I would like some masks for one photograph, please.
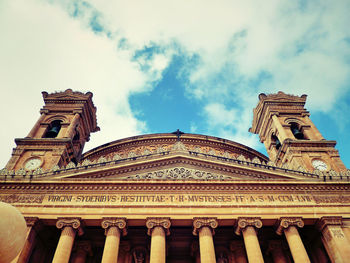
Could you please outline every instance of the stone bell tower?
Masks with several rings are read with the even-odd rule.
[[[42,92],[45,105],[40,111],[41,115],[26,138],[15,139],[17,146],[13,151],[12,156],[6,167],[8,170],[17,170],[19,169],[32,170],[39,168],[46,170],[51,168],[56,165],[62,166],[67,164],[71,161],[75,163],[79,161],[84,145],[89,139],[91,132],[95,132],[99,130],[96,119],[96,109],[92,101],[92,93],[89,92],[85,94],[68,89],[67,91],[49,94],[46,92]]]
[[[259,94],[259,102],[257,106],[254,110],[253,124],[249,131],[259,135],[260,141],[264,143],[270,159],[278,166],[287,165],[296,169],[300,167],[311,172],[315,170],[324,171],[334,170],[338,172],[347,170],[345,166],[341,160],[338,151],[335,149],[336,141],[325,140],[321,134],[310,119],[309,113],[304,107],[306,101],[307,95],[298,96],[288,95],[281,92],[267,95],[263,94]]]

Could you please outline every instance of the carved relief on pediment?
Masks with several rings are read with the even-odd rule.
[[[147,172],[130,175],[124,177],[120,177],[120,179],[137,179],[160,180],[186,180],[190,179],[199,180],[236,180],[253,179],[246,177],[241,177],[238,175],[232,175],[215,173],[210,171],[206,171],[194,169],[183,167],[173,167],[175,168],[170,168]]]

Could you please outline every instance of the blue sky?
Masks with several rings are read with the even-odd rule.
[[[265,153],[264,148],[257,136],[248,132],[252,119],[252,109],[257,105],[259,93],[275,93],[280,90],[286,93],[297,95],[308,94],[307,107],[311,114],[311,118],[326,139],[338,141],[337,147],[346,166],[350,168],[350,141],[348,137],[350,125],[350,52],[350,1],[337,1],[241,0],[210,1],[206,0],[150,1],[121,1],[93,0],[89,1],[1,0],[0,5],[0,82],[1,96],[0,111],[3,127],[0,131],[0,168],[5,165],[10,156],[14,138],[25,137],[39,116],[39,110],[43,105],[41,91],[53,92],[68,89],[93,92],[100,132],[92,135],[86,150],[116,139],[146,133],[171,132],[179,128],[184,132],[205,134],[233,140]]]

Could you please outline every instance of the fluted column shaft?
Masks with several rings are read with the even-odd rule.
[[[62,229],[61,234],[54,256],[52,263],[68,263],[69,261],[74,242],[77,230],[79,235],[80,235],[84,234],[81,228],[81,224],[80,219],[76,218],[60,218],[56,223],[56,227],[60,229]]]
[[[260,219],[261,218],[252,218],[248,217],[246,218],[238,218],[237,222],[237,226],[235,232],[238,236],[242,233],[244,241],[246,251],[248,259],[248,262],[253,263],[262,263],[264,262],[257,235],[256,229],[262,227],[262,223]]]
[[[213,235],[215,234],[214,230],[218,225],[216,218],[194,218],[193,223],[193,234],[199,236],[199,243],[200,259],[201,263],[216,263],[215,248],[214,249]]]
[[[124,218],[104,218],[101,224],[102,226],[105,230],[106,239],[101,263],[117,263],[118,261],[119,250],[120,242],[120,238],[121,234],[125,235],[127,234],[126,227],[126,219]]]
[[[301,239],[297,229],[295,226],[291,226],[284,230],[284,231],[292,256],[295,263],[306,263],[310,262],[308,255]]]
[[[169,218],[147,218],[146,225],[148,229],[148,233],[151,237],[150,263],[165,263],[166,261],[166,236],[170,234],[170,233],[169,229],[171,224]]]
[[[120,232],[118,228],[114,226],[111,226],[107,231],[104,249],[101,263],[117,263],[118,259],[119,248],[120,240]]]
[[[282,217],[279,221],[278,220],[276,233],[280,235],[284,234],[287,240],[293,259],[295,263],[310,263],[310,261],[308,255],[298,232],[297,227],[301,228],[305,225],[301,217]]]
[[[248,226],[242,230],[242,232],[246,249],[247,253],[248,260],[249,262],[262,263],[264,262],[256,232],[255,228],[252,226]]]
[[[200,257],[201,263],[214,263],[216,262],[214,245],[213,240],[212,231],[208,226],[204,226],[199,229],[199,239],[200,253]]]
[[[151,243],[150,262],[153,263],[165,263],[166,255],[166,237],[164,229],[160,226],[157,226],[153,228],[151,238]]]
[[[54,257],[52,262],[55,263],[68,263],[71,253],[74,242],[76,231],[70,226],[65,226],[62,230],[60,238],[55,252]]]

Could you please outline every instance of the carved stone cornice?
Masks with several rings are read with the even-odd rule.
[[[198,232],[200,228],[205,226],[210,228],[212,232],[213,236],[215,233],[214,229],[218,227],[218,223],[217,218],[205,218],[199,217],[201,218],[194,218],[193,221],[193,235],[198,235]]]
[[[192,181],[184,185],[182,181],[172,181],[170,185],[166,182],[153,182],[155,181],[143,182],[138,181],[126,183],[119,181],[106,183],[92,180],[81,182],[74,181],[64,182],[60,181],[54,182],[50,181],[46,182],[10,182],[0,183],[0,192],[7,195],[0,195],[0,201],[11,203],[42,203],[45,196],[45,194],[60,191],[85,191],[89,190],[94,191],[128,191],[140,190],[163,191],[177,191],[185,189],[188,190],[196,190],[215,191],[220,190],[247,191],[294,191],[307,191],[316,199],[317,203],[330,203],[335,202],[348,203],[350,200],[350,195],[344,195],[344,192],[350,192],[350,183],[341,184],[337,183],[314,183],[298,182],[286,184],[287,183],[276,181],[277,182],[259,181],[259,183],[249,181],[242,183],[218,181],[208,182],[198,181],[200,182]],[[312,193],[321,191],[323,192],[330,191],[333,194],[326,194]],[[30,193],[22,194],[23,191],[35,191],[35,195]],[[325,196],[328,198],[320,198]]]
[[[56,223],[56,227],[59,229],[63,229],[65,227],[71,227],[75,230],[76,230],[79,236],[83,235],[84,232],[83,231],[82,227],[81,218],[58,218]]]
[[[117,227],[120,231],[123,236],[127,235],[126,222],[126,218],[105,217],[104,217],[101,223],[102,228],[106,229],[105,230],[105,235],[106,235],[109,228],[112,227]]]
[[[235,234],[240,235],[242,230],[249,226],[253,226],[255,229],[263,227],[262,226],[262,222],[260,217],[239,217],[236,224]]]
[[[342,221],[342,217],[340,216],[325,216],[320,218],[316,225],[317,229],[319,229],[321,232],[327,226],[342,226],[343,222]]]
[[[153,228],[157,226],[159,226],[163,228],[164,229],[167,236],[170,235],[170,231],[169,229],[171,225],[171,223],[170,218],[166,217],[156,217],[152,218],[147,218],[146,221],[146,226],[148,229],[147,234],[151,236]]]
[[[278,235],[282,235],[284,230],[289,228],[291,226],[295,226],[299,228],[302,228],[304,225],[304,223],[301,217],[282,217],[277,221],[276,228],[276,232]]]

